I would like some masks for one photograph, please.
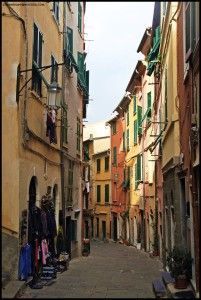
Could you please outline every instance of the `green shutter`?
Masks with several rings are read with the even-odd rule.
[[[137,106],[137,127],[138,135],[142,133],[142,107],[141,106]]]
[[[129,124],[129,109],[127,112],[127,127]]]
[[[141,179],[141,155],[138,155],[137,158],[137,181],[140,181]]]
[[[127,150],[129,150],[129,129],[127,129]]]
[[[68,36],[67,41],[67,49],[72,55],[73,53],[73,30],[71,28],[67,27],[67,38]]]
[[[133,112],[135,115],[136,111],[136,95],[134,95],[133,100]]]
[[[78,3],[78,29],[80,32],[81,34],[82,30],[82,7],[79,1]]]
[[[137,120],[135,120],[134,123],[134,145],[138,144],[137,143],[137,133],[138,135],[137,128]]]
[[[106,184],[105,187],[105,202],[107,202],[108,204],[109,200],[109,184]]]

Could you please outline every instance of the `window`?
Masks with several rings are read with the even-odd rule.
[[[129,129],[127,129],[127,137],[126,135],[127,141],[127,152],[129,149]]]
[[[52,83],[54,81],[58,82],[58,68],[57,63],[54,57],[51,55],[51,65],[55,67],[52,67],[51,70],[51,75],[50,82]]]
[[[137,143],[137,120],[135,120],[134,123],[134,145],[138,144]]]
[[[71,220],[72,230],[72,241],[77,241],[77,220]]]
[[[36,91],[39,96],[42,96],[42,81],[41,76],[37,69],[35,68],[43,66],[42,65],[42,34],[39,30],[35,23],[34,24],[34,32],[33,39],[34,37],[33,46],[33,59],[32,82],[32,89]]]
[[[136,190],[139,183],[140,180],[141,182],[141,175],[142,161],[142,157],[143,156],[139,155],[137,157],[137,163],[135,165],[135,188]]]
[[[67,27],[67,51],[71,53],[72,55],[73,53],[73,30],[69,27]]]
[[[127,150],[126,149],[125,144],[125,132],[123,132],[123,151]]]
[[[138,135],[142,134],[142,107],[141,106],[137,106],[137,129]]]
[[[117,151],[116,147],[113,147],[113,165],[116,166],[117,164]]]
[[[81,34],[82,32],[82,7],[79,1],[78,4],[78,29]]]
[[[97,159],[97,173],[100,173],[101,168],[100,165],[100,159]]]
[[[106,184],[105,187],[105,203],[108,203],[109,201],[109,184]]]
[[[128,108],[127,115],[127,127],[129,124],[129,110]]]
[[[147,119],[148,123],[150,121],[151,113],[151,104],[152,106],[151,101],[151,92],[148,92],[147,97],[147,111],[148,109]]]
[[[198,26],[195,25],[199,22],[199,15],[196,14],[196,2],[187,2],[185,3],[184,4],[184,12],[185,16],[184,20],[185,24],[184,28],[185,32],[185,61],[187,62],[191,54],[194,49],[196,42],[197,32],[196,34],[196,29],[199,30]]]
[[[96,236],[98,239],[99,235],[99,218],[96,218],[97,229],[96,230]]]
[[[134,95],[133,100],[133,112],[135,115],[136,111],[136,95]]]
[[[68,176],[68,186],[67,201],[66,206],[72,206],[73,200],[73,168],[74,164],[73,161],[69,161]]]
[[[77,151],[80,152],[80,147],[81,137],[81,133],[80,129],[81,127],[79,118],[77,118]]]
[[[116,134],[116,122],[113,122],[112,125],[112,133],[113,135]]]
[[[105,171],[108,171],[109,169],[109,157],[105,157]]]
[[[101,186],[99,185],[97,185],[97,202],[101,202]]]
[[[167,66],[165,69],[165,122],[166,122],[168,118],[167,103]]]
[[[67,108],[65,105],[63,108],[63,116],[62,121],[63,119],[63,125],[62,123],[63,127],[63,132],[62,130],[63,134],[62,136],[63,138],[63,142],[66,143],[68,142],[68,129],[67,114]]]
[[[59,2],[53,2],[53,10],[56,21],[59,22]]]

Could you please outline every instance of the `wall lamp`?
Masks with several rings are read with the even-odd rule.
[[[65,62],[57,64],[38,67],[33,61],[33,64],[34,68],[25,70],[21,70],[20,68],[20,64],[18,65],[17,72],[17,79],[16,94],[16,98],[17,104],[19,101],[19,97],[21,96],[20,94],[30,81],[31,81],[32,77],[26,81],[26,83],[20,88],[20,77],[22,73],[26,73],[30,71],[36,71],[45,84],[47,88],[48,95],[47,100],[48,98],[48,105],[49,107],[57,109],[61,107],[61,93],[62,89],[59,85],[57,81],[56,76],[57,70],[59,65],[63,65],[66,63]],[[43,71],[47,69],[52,67],[53,71],[53,78],[52,83],[49,84],[41,73]]]

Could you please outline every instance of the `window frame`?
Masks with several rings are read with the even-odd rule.
[[[101,202],[101,185],[97,185],[96,192],[96,202],[99,203]]]
[[[57,23],[59,24],[59,14],[60,16],[59,11],[59,1],[53,1],[53,7],[52,12],[53,10],[54,17]]]
[[[96,172],[99,173],[101,172],[101,160],[102,159],[98,158],[96,160]]]

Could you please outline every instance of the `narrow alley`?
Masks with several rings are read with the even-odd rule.
[[[55,281],[51,286],[45,286],[41,289],[31,289],[28,287],[24,291],[20,298],[97,298],[155,298],[152,289],[152,281],[160,276],[162,270],[162,266],[158,258],[150,258],[148,254],[138,250],[134,247],[112,242],[92,241],[91,246],[91,254],[87,257],[80,257],[72,260],[67,271],[57,275],[58,278]]]

